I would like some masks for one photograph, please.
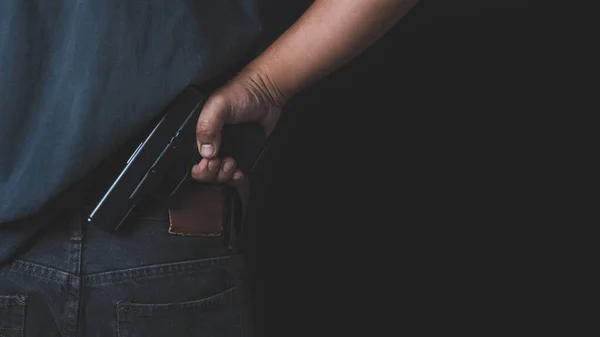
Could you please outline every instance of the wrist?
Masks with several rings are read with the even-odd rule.
[[[282,108],[291,97],[293,95],[291,92],[283,90],[281,84],[276,82],[268,72],[258,67],[255,67],[251,62],[240,74],[244,83],[248,88],[259,100],[263,100],[267,102],[271,105],[278,108]]]

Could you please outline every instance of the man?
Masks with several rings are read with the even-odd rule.
[[[171,230],[168,206],[149,203],[127,219],[127,232],[116,235],[85,224],[83,217],[89,200],[74,200],[71,189],[76,185],[91,195],[92,185],[100,185],[102,170],[93,169],[114,156],[130,137],[159,114],[161,108],[190,84],[200,84],[226,69],[251,48],[261,34],[257,11],[253,0],[173,0],[41,1],[4,0],[0,4],[0,335],[4,337],[23,336],[239,336],[252,334],[244,296],[243,263],[216,231],[213,235],[186,235]],[[225,123],[259,123],[269,135],[276,125],[283,105],[291,96],[366,49],[414,5],[415,0],[317,0],[292,27],[207,100],[197,124],[198,148],[203,158],[191,171],[196,181],[236,185],[245,179],[233,158],[220,158],[221,130]]]

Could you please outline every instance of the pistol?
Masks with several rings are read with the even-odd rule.
[[[202,159],[197,149],[196,132],[196,124],[203,106],[208,96],[197,87],[189,86],[167,106],[160,119],[128,159],[124,167],[88,216],[87,221],[110,231],[118,231],[132,210],[151,195],[168,198],[174,195],[182,184],[191,179],[191,167]],[[220,156],[229,156],[236,160],[236,168],[241,170],[245,175],[249,175],[262,153],[265,143],[265,133],[263,128],[256,124],[231,124],[223,126]]]

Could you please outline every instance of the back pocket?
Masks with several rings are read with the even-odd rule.
[[[241,313],[237,304],[236,287],[222,293],[200,300],[179,303],[157,304],[121,303],[117,304],[117,328],[119,337],[160,337],[183,336],[198,336],[225,337],[242,336]]]
[[[26,300],[24,296],[14,295],[16,296],[4,296],[0,295],[0,337],[22,337],[23,335],[25,312],[25,308]]]

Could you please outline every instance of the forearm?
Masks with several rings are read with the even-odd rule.
[[[280,105],[297,92],[345,63],[362,52],[394,25],[418,0],[317,0],[297,22],[246,68],[261,82]]]

